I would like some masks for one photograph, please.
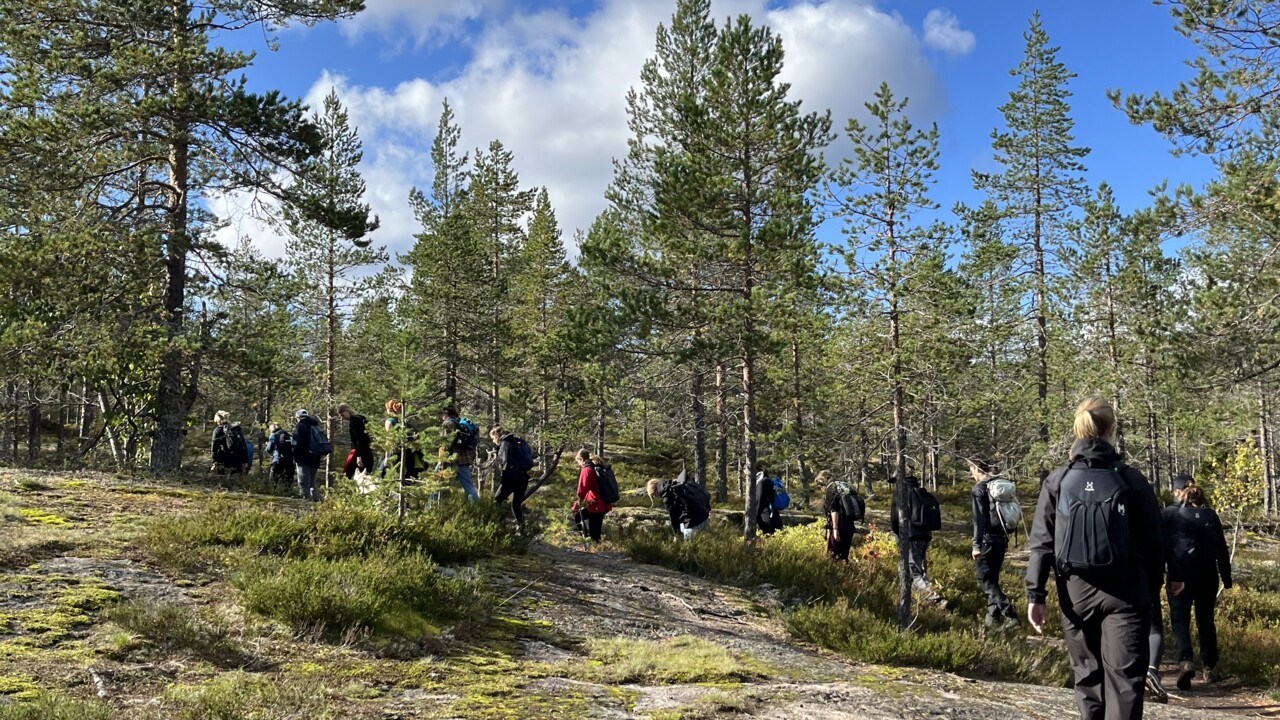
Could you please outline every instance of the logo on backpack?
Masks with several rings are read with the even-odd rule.
[[[1130,488],[1115,468],[1069,468],[1060,483],[1055,528],[1055,562],[1064,574],[1086,571],[1123,569],[1129,560],[1131,538],[1127,510]]]

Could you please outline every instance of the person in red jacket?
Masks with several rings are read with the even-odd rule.
[[[595,468],[604,464],[602,459],[592,455],[585,449],[578,452],[576,459],[581,469],[576,493],[577,499],[573,505],[572,510],[575,523],[581,533],[595,542],[600,542],[604,517],[613,508],[601,498],[597,474]]]

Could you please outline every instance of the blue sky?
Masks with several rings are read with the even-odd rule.
[[[652,49],[654,27],[671,16],[675,0],[573,0],[542,2],[503,0],[368,0],[369,10],[355,20],[281,32],[279,52],[266,51],[252,32],[224,40],[261,51],[248,76],[253,86],[317,101],[336,86],[366,141],[365,173],[372,203],[384,222],[375,239],[400,253],[409,247],[414,226],[405,198],[410,187],[430,182],[428,151],[442,99],[447,96],[457,111],[466,147],[476,147],[498,138],[514,151],[523,183],[548,186],[568,239],[603,207],[602,192],[611,175],[610,158],[625,151],[623,98]],[[1002,121],[998,110],[1016,81],[1008,73],[1022,58],[1027,20],[1037,8],[1063,62],[1079,76],[1071,84],[1078,143],[1094,149],[1086,161],[1090,185],[1109,181],[1125,211],[1143,206],[1149,189],[1164,180],[1201,184],[1213,171],[1205,158],[1172,158],[1168,143],[1147,127],[1133,127],[1104,97],[1109,87],[1130,91],[1168,90],[1190,73],[1185,64],[1195,47],[1174,31],[1167,9],[1142,0],[1078,0],[1063,2],[901,0],[713,0],[713,12],[721,17],[744,11],[773,26],[787,43],[787,78],[808,109],[831,109],[838,129],[884,79],[901,95],[910,95],[919,119],[939,122],[943,154],[935,197],[945,208],[959,200],[976,201],[969,179],[971,168],[991,169],[990,132]],[[280,254],[280,242],[236,209],[248,203],[233,198],[222,208],[234,219],[230,231],[253,235],[269,254]],[[829,161],[844,150],[838,142],[828,153]]]

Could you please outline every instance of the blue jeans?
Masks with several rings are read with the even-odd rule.
[[[309,466],[302,463],[296,463],[296,473],[299,486],[303,499],[313,501],[319,501],[319,497],[316,490],[315,483],[316,477],[318,470],[318,466]]]
[[[456,467],[456,479],[459,485],[464,491],[471,502],[475,502],[479,500],[479,495],[472,481],[472,470],[470,465],[460,465]]]
[[[698,525],[692,527],[682,524],[681,525],[681,532],[684,540],[687,541],[691,540],[694,536],[706,530],[709,526],[709,518]]]

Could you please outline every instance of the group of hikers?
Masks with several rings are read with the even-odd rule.
[[[1113,445],[1117,422],[1110,404],[1093,397],[1078,406],[1074,420],[1075,441],[1066,462],[1043,480],[1028,539],[1027,618],[1037,634],[1045,629],[1048,579],[1053,575],[1081,719],[1112,720],[1141,718],[1145,691],[1157,702],[1168,702],[1159,667],[1163,652],[1162,586],[1168,599],[1170,624],[1178,647],[1176,687],[1186,691],[1197,674],[1190,628],[1193,613],[1198,629],[1203,682],[1219,682],[1215,611],[1219,589],[1232,587],[1231,563],[1220,520],[1191,476],[1179,475],[1172,480],[1174,503],[1161,511],[1152,487],[1140,472],[1126,464]],[[1008,631],[1020,625],[1019,613],[999,582],[1012,535],[1024,523],[1016,485],[980,458],[968,460],[971,477],[972,557],[979,586],[986,597],[986,627]],[[941,503],[910,473],[895,478],[889,529],[905,544],[909,576],[923,601],[947,607],[928,575],[927,553],[933,534],[943,529]],[[295,477],[303,499],[318,501],[316,471],[333,448],[317,419],[298,409],[292,433],[273,423],[266,447],[275,479]],[[600,542],[605,518],[621,496],[611,466],[584,448],[574,456],[580,470],[570,519],[585,539]],[[527,441],[497,425],[488,432],[498,479],[492,498],[500,504],[509,501],[518,532],[525,530],[524,510],[534,458]],[[712,503],[704,488],[681,472],[674,480],[650,480],[645,489],[652,502],[662,502],[675,537],[687,541],[709,528]],[[825,489],[822,506],[829,557],[847,562],[857,523],[865,520],[866,504],[851,482],[829,481],[825,470],[814,481]],[[435,470],[448,473],[472,502],[479,500],[472,473],[480,439],[479,427],[450,406],[441,413],[442,450]],[[754,471],[757,528],[767,537],[783,527],[782,513],[791,503],[784,483],[761,466]],[[388,471],[390,452],[377,466],[366,419],[340,404],[337,413],[348,424],[352,448],[343,467],[348,478]],[[212,451],[216,470],[247,473],[254,450],[223,411],[216,415]],[[405,444],[396,462],[411,483],[427,466],[420,452]],[[404,413],[400,401],[388,401],[385,427],[395,429]]]

